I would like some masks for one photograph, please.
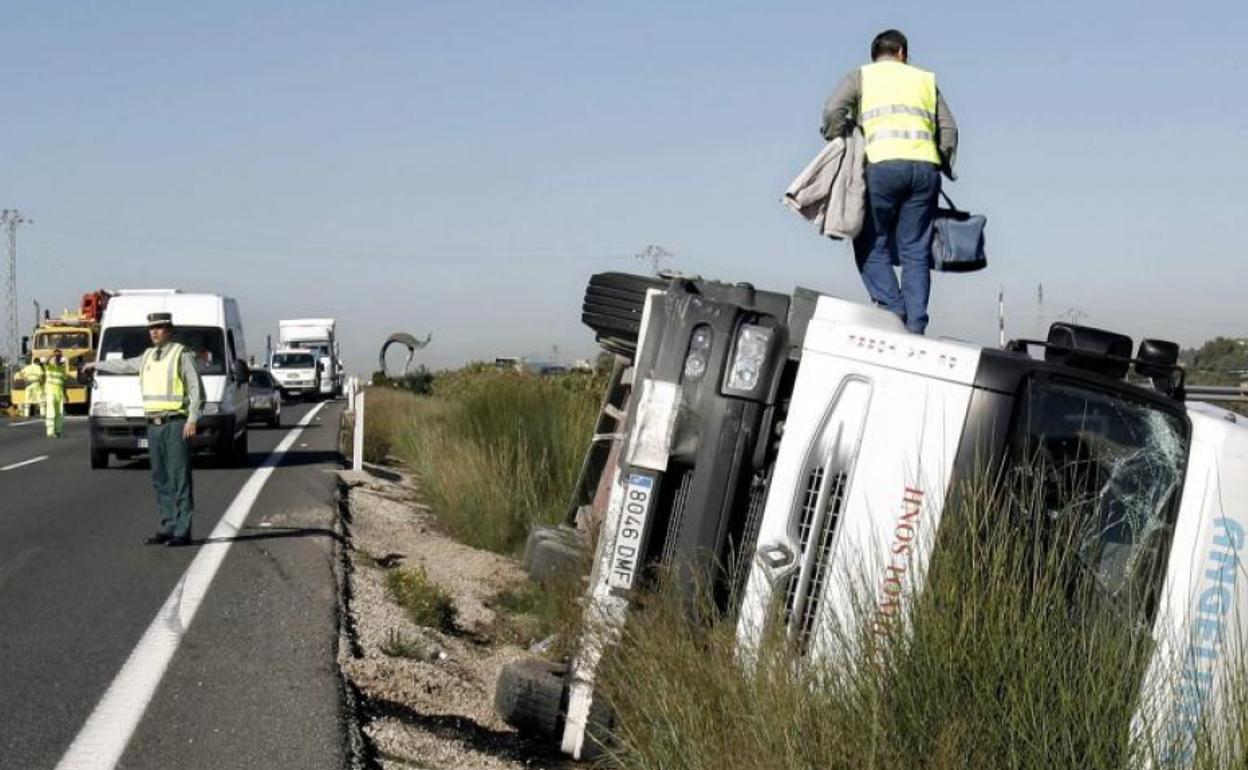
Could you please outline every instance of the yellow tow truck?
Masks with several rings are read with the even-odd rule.
[[[54,350],[60,349],[71,375],[66,381],[65,399],[66,411],[85,413],[89,409],[90,389],[75,376],[83,364],[94,359],[99,342],[100,325],[103,313],[111,295],[104,290],[83,294],[78,311],[66,311],[58,318],[45,317],[36,327],[31,337],[23,338],[23,357],[29,362],[35,359],[50,360]],[[13,380],[11,399],[14,407],[22,408],[27,402],[25,381],[19,372]]]

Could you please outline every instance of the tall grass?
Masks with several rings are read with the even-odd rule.
[[[620,642],[605,659],[600,682],[618,717],[612,764],[632,770],[731,770],[753,768],[850,768],[957,770],[982,767],[1128,770],[1147,767],[1159,758],[1131,725],[1152,643],[1136,622],[1131,597],[1108,601],[1077,556],[1075,518],[1046,515],[1036,499],[980,492],[963,496],[947,511],[925,589],[907,604],[906,620],[879,630],[876,597],[864,581],[856,585],[850,622],[828,629],[841,653],[814,661],[802,655],[784,632],[765,634],[759,646],[743,656],[731,617],[710,623],[695,621],[675,590],[662,591],[631,619]],[[1197,768],[1248,767],[1243,751],[1206,743]],[[1229,727],[1243,737],[1244,713],[1235,712]]]
[[[505,553],[518,552],[533,524],[558,522],[563,516],[598,412],[604,380],[584,373],[539,378],[527,373],[495,370],[491,367],[475,366],[435,377],[432,397],[419,397],[387,391],[380,410],[374,411],[370,390],[368,426],[387,436],[376,443],[390,443],[389,449],[418,472],[423,492],[439,521],[457,538],[471,545]]]

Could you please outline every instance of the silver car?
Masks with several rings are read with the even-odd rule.
[[[252,369],[249,378],[250,404],[249,421],[256,421],[262,420],[272,427],[279,427],[281,423],[281,398],[280,391],[273,377],[267,369]]]

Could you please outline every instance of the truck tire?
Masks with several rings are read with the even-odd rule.
[[[582,322],[594,331],[600,344],[608,351],[630,357],[635,351],[646,294],[649,289],[665,287],[666,282],[658,278],[618,272],[607,272],[593,275],[587,287],[582,306]]]
[[[586,563],[589,548],[586,534],[575,528],[567,526],[537,525],[530,532],[524,551],[523,564],[530,577],[537,582],[544,582],[558,575],[578,570]]]
[[[93,469],[105,469],[109,467],[109,451],[92,447],[89,449],[90,461],[90,467]]]
[[[507,664],[502,669],[497,680],[494,704],[496,712],[508,723],[523,733],[547,739],[558,739],[562,731],[564,718],[564,680],[567,666],[538,659],[524,659]]]

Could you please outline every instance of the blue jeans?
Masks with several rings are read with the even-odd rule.
[[[855,257],[864,284],[873,302],[897,314],[911,332],[923,334],[928,323],[927,309],[930,291],[930,277],[932,225],[941,186],[940,173],[936,165],[920,161],[896,160],[866,165],[867,208],[862,231],[854,242]],[[893,264],[900,264],[902,273],[899,287]]]

